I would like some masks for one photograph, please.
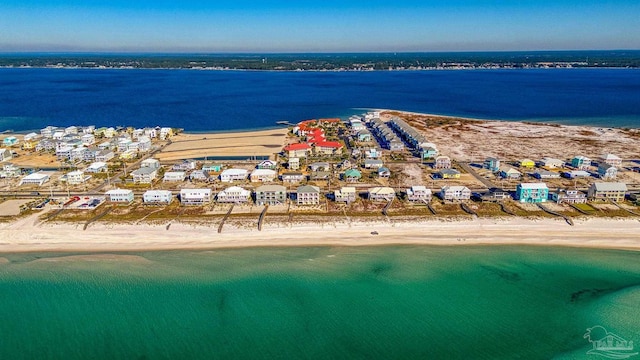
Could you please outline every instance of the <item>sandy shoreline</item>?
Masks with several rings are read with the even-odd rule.
[[[415,245],[526,245],[559,246],[640,250],[640,219],[606,219],[598,218],[577,220],[575,226],[569,226],[564,221],[555,219],[501,218],[484,218],[469,220],[366,221],[314,223],[300,223],[266,222],[262,231],[252,228],[234,228],[226,225],[222,233],[217,233],[217,224],[194,224],[173,222],[168,230],[166,224],[96,224],[84,230],[82,223],[38,223],[37,217],[30,217],[15,222],[0,224],[0,253],[47,251],[56,252],[98,252],[139,251],[265,247]],[[379,235],[371,234],[375,230]]]

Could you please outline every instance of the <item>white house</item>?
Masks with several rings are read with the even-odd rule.
[[[217,202],[224,203],[246,203],[250,200],[251,193],[250,191],[238,186],[232,186],[228,188],[221,191],[217,194]]]
[[[220,179],[222,182],[245,181],[248,175],[248,170],[244,169],[238,169],[232,168],[234,169],[227,169],[223,171],[220,175]]]
[[[143,195],[143,202],[146,204],[153,204],[164,203],[168,204],[171,203],[173,196],[171,191],[167,190],[147,190]]]
[[[212,198],[212,190],[207,188],[202,188],[198,189],[180,189],[180,200],[182,205],[201,205],[206,204],[211,202]]]
[[[252,182],[270,182],[275,180],[277,176],[277,174],[275,170],[267,169],[257,169],[253,170],[250,177]]]
[[[370,200],[375,201],[391,201],[395,196],[395,192],[393,188],[389,187],[374,187],[369,189],[368,194]]]
[[[114,189],[106,192],[105,194],[107,198],[110,202],[127,203],[132,202],[134,198],[134,194],[132,190],[126,189]]]
[[[319,204],[321,195],[320,188],[316,186],[304,185],[297,188],[296,195],[297,205],[315,205]]]
[[[407,199],[408,201],[417,202],[422,202],[426,201],[427,202],[431,201],[432,195],[431,189],[429,189],[424,186],[413,186],[410,188],[406,189]]]
[[[108,170],[107,163],[105,162],[100,162],[98,161],[93,163],[88,167],[84,170],[90,173],[96,173],[105,172]]]
[[[40,186],[42,185],[50,179],[50,174],[43,172],[36,172],[31,174],[30,174],[22,178],[19,184],[20,186],[23,185],[32,185],[34,184]]]
[[[157,171],[155,168],[147,167],[142,167],[132,172],[131,174],[134,183],[146,184],[150,184],[155,179],[157,175]]]
[[[91,176],[85,176],[84,171],[78,170],[67,173],[66,176],[65,174],[67,183],[73,185],[84,183]]]
[[[357,192],[355,187],[342,187],[341,189],[337,190],[334,191],[334,200],[337,202],[343,202],[350,203],[355,201],[357,197]]]
[[[160,167],[160,161],[156,159],[150,158],[148,159],[146,159],[141,162],[141,167],[147,167],[155,169],[159,169]]]
[[[12,159],[12,154],[10,150],[5,148],[0,148],[0,161],[4,161]]]
[[[440,197],[444,200],[452,201],[457,200],[469,200],[471,196],[471,192],[470,189],[464,186],[445,186],[441,188]]]
[[[163,182],[180,182],[184,181],[186,177],[186,173],[182,171],[174,171],[170,172],[165,173],[163,178]]]
[[[93,145],[95,142],[95,136],[92,134],[85,134],[81,136],[81,140],[83,144],[83,145],[88,146]]]

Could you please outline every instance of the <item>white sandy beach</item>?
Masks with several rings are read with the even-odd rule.
[[[236,228],[226,225],[221,233],[217,233],[217,224],[197,225],[175,222],[167,229],[167,224],[93,224],[84,231],[82,223],[49,223],[39,224],[37,218],[32,216],[15,222],[0,224],[0,252],[53,251],[123,251],[230,248],[274,246],[358,246],[406,244],[442,245],[507,244],[631,249],[640,250],[640,219],[575,219],[575,226],[570,226],[562,220],[550,219],[502,218],[484,218],[472,220],[385,221],[361,221],[357,222],[298,223],[269,222],[268,216],[262,231],[252,228]],[[375,230],[379,235],[371,234]]]

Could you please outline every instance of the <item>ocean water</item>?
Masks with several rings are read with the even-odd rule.
[[[0,359],[434,359],[593,359],[599,356],[586,354],[593,347],[583,336],[588,328],[598,325],[640,345],[640,252],[542,247],[478,246],[438,247],[427,246],[345,247],[282,248],[134,253],[125,258],[105,259],[68,257],[64,254],[5,254],[9,262],[0,264]]]
[[[486,119],[527,120],[612,127],[640,127],[640,69],[553,69],[442,71],[321,72],[274,72],[174,70],[17,69],[2,68],[0,72],[0,130],[9,129],[19,131],[42,128],[47,125],[150,126],[161,125],[183,128],[189,131],[217,131],[274,127],[277,121],[285,120],[293,122],[311,118],[328,117],[346,117],[370,108],[383,108]]]

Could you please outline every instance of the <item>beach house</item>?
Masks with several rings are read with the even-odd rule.
[[[186,173],[183,171],[170,171],[165,173],[163,178],[163,182],[180,182],[184,181],[186,177]]]
[[[157,175],[157,169],[152,167],[141,167],[131,173],[132,178],[134,183],[139,184],[150,184],[156,179]]]
[[[592,161],[590,158],[583,156],[577,156],[571,159],[571,166],[576,169],[579,170],[588,170],[591,165]]]
[[[519,165],[521,168],[530,169],[535,167],[535,163],[533,160],[529,159],[524,159],[520,161]]]
[[[437,178],[446,179],[459,179],[461,175],[461,174],[458,170],[448,168],[450,169],[443,169],[437,172],[436,175]]]
[[[309,165],[309,169],[312,171],[330,171],[331,169],[331,165],[327,162],[316,162]]]
[[[251,174],[250,177],[251,182],[271,182],[275,180],[277,176],[277,172],[274,170],[264,168],[266,169],[254,169]]]
[[[206,163],[202,166],[201,170],[209,172],[220,172],[222,169],[222,164],[216,163]]]
[[[548,198],[549,193],[549,189],[545,183],[519,183],[516,188],[516,199],[523,203],[539,203],[546,202]]]
[[[13,147],[13,146],[18,144],[19,142],[16,136],[9,136],[5,138],[4,137],[2,144],[4,146],[9,147]]]
[[[364,167],[368,169],[377,169],[383,166],[383,162],[382,160],[374,159],[365,159],[364,163]]]
[[[374,201],[392,201],[396,194],[394,189],[390,187],[373,187],[368,190],[368,196],[369,200]]]
[[[534,170],[533,177],[534,177],[538,179],[551,179],[560,178],[560,173],[556,172],[539,169],[535,171]]]
[[[288,169],[291,170],[298,170],[300,167],[300,159],[296,157],[290,157],[288,160]]]
[[[305,176],[302,172],[286,172],[282,173],[281,178],[284,183],[296,183],[300,182],[304,180]]]
[[[142,167],[140,168],[145,168],[159,169],[161,165],[159,160],[153,158],[149,158],[142,161],[140,166]]]
[[[573,189],[559,189],[551,194],[551,199],[559,204],[564,203],[572,204],[587,203],[587,195],[579,190]]]
[[[449,169],[453,166],[452,165],[451,159],[447,156],[446,156],[440,155],[442,156],[438,156],[435,158],[434,167],[436,169]]]
[[[570,179],[584,178],[588,178],[592,175],[587,171],[583,170],[571,170],[573,171],[565,172],[564,171],[563,176]]]
[[[0,161],[6,161],[12,159],[12,154],[10,150],[5,148],[0,148]]]
[[[113,189],[106,192],[105,195],[108,201],[116,203],[131,203],[134,199],[134,194],[132,190],[128,189]]]
[[[356,187],[342,187],[339,189],[334,191],[334,200],[337,202],[341,202],[350,203],[355,201],[357,197]]]
[[[27,185],[35,185],[40,186],[50,180],[50,174],[45,172],[37,172],[24,176],[21,180],[18,186]]]
[[[545,157],[540,161],[540,165],[548,169],[560,168],[564,166],[565,162],[562,160],[554,158],[546,157]]]
[[[505,166],[504,166],[500,168],[500,172],[499,174],[501,178],[506,179],[511,179],[511,180],[515,179],[519,179],[522,175],[519,171],[511,167]]]
[[[405,190],[407,196],[407,200],[413,202],[427,202],[431,201],[432,197],[432,191],[424,186],[417,185]]]
[[[361,179],[362,175],[360,171],[356,169],[347,169],[343,174],[343,180],[349,183],[352,183],[357,182]]]
[[[383,166],[383,167],[378,168],[377,173],[378,177],[387,179],[391,176],[391,172],[389,168]]]
[[[493,172],[496,172],[500,170],[500,160],[496,158],[492,157],[486,158],[483,164],[483,168],[487,169]]]
[[[617,182],[595,182],[589,187],[587,195],[589,200],[609,200],[618,202],[624,200],[626,193],[628,189],[625,183]]]
[[[195,169],[197,165],[197,161],[190,159],[186,159],[182,161],[173,165],[172,168],[173,171],[189,171]]]
[[[248,170],[244,169],[241,169],[234,168],[230,169],[226,169],[220,174],[220,178],[221,182],[226,182],[243,181],[247,179],[248,174]]]
[[[143,203],[148,204],[168,204],[172,202],[173,196],[171,191],[167,190],[148,190],[143,193]]]
[[[268,169],[275,170],[277,167],[277,162],[276,162],[272,160],[263,160],[257,165],[257,169]]]
[[[441,188],[439,195],[442,200],[449,201],[458,201],[469,200],[471,197],[471,190],[464,186],[445,186]]]
[[[86,172],[91,173],[98,173],[105,172],[109,169],[106,162],[92,162],[85,170]]]
[[[314,152],[319,155],[332,155],[337,153],[342,150],[343,146],[340,142],[332,141],[321,141],[314,144]]]
[[[256,203],[258,205],[274,205],[281,204],[285,203],[286,199],[286,188],[281,185],[263,185],[255,189]]]
[[[319,204],[321,195],[320,188],[316,186],[306,185],[302,185],[304,186],[299,186],[296,190],[296,205],[315,205]]]
[[[86,182],[91,176],[87,175],[86,177],[83,170],[76,170],[70,172],[65,175],[65,178],[68,184],[73,185],[81,184]]]
[[[204,170],[193,170],[189,175],[189,180],[192,181],[209,181],[210,177],[209,172]]]
[[[604,163],[605,164],[616,167],[621,167],[622,165],[622,159],[619,157],[613,154],[604,154],[604,155],[600,157],[600,164]]]
[[[615,179],[617,176],[618,171],[617,167],[609,164],[604,163],[600,163],[598,167],[598,175],[601,179],[608,180]]]
[[[197,188],[193,189],[180,189],[180,199],[181,205],[202,205],[210,203],[212,199],[212,190],[207,188]]]
[[[216,201],[220,203],[228,203],[243,204],[249,202],[251,196],[251,192],[241,187],[236,186],[232,186],[228,188],[221,191],[217,194]]]

